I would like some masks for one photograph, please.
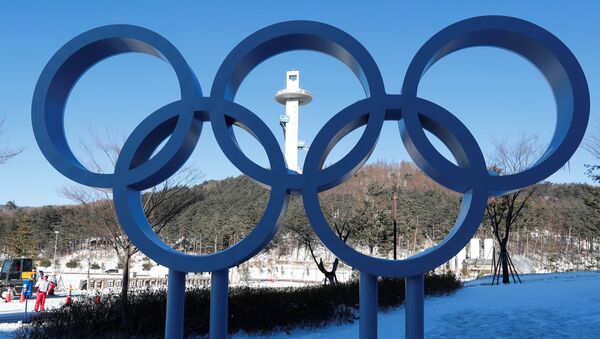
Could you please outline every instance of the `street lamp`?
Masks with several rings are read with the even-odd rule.
[[[59,231],[57,230],[54,231],[55,235],[55,243],[54,250],[53,267],[53,273],[56,273],[56,258],[57,246],[57,242]]]
[[[87,240],[88,244],[88,261],[87,278],[87,282],[91,281],[90,280],[91,258],[92,260],[92,245],[91,247],[92,240],[89,239]],[[97,241],[96,239],[96,245],[97,243],[98,239]]]

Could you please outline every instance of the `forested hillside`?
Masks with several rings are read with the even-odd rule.
[[[461,196],[438,186],[410,163],[393,164],[379,163],[366,166],[345,183],[320,195],[323,213],[338,236],[361,251],[374,255],[391,258],[393,242],[392,223],[392,192],[397,191],[397,213],[399,257],[406,256],[437,243],[447,235],[454,222],[460,208]],[[600,237],[600,211],[586,204],[586,200],[598,193],[598,188],[587,185],[542,183],[538,185],[532,199],[511,235],[511,251],[516,254],[526,254],[542,260],[560,256],[585,254],[597,260]],[[163,227],[159,234],[166,243],[181,251],[193,253],[208,253],[221,250],[237,242],[250,232],[261,217],[269,197],[269,191],[243,176],[217,181],[207,181],[189,189],[200,198]],[[110,240],[105,231],[95,223],[87,222],[83,215],[85,206],[49,206],[37,208],[21,208],[8,203],[0,214],[0,250],[3,254],[51,257],[54,248],[55,230],[60,231],[57,250],[61,253],[71,252],[92,244],[104,244]],[[284,252],[298,246],[320,246],[307,221],[300,196],[292,196],[282,227],[269,247],[277,246]],[[490,227],[485,219],[477,235],[491,238]]]

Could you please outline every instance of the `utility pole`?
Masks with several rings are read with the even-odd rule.
[[[57,246],[57,242],[59,231],[57,230],[54,231],[55,235],[55,244],[54,249],[53,266],[53,273],[56,273],[56,258]]]
[[[87,277],[87,282],[89,285],[90,277],[90,273],[91,259],[92,253],[91,242],[88,238],[87,242],[88,244],[88,260]]]
[[[397,197],[397,193],[395,189],[393,192],[393,203],[392,207],[393,217],[393,257],[395,261],[397,258],[397,220],[396,213]]]

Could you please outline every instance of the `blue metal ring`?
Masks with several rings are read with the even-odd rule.
[[[352,267],[376,276],[386,276],[401,277],[417,275],[434,269],[452,258],[474,235],[482,219],[486,207],[489,189],[484,180],[475,181],[469,180],[470,187],[463,191],[463,198],[460,211],[454,227],[441,243],[417,255],[401,260],[392,260],[374,257],[360,253],[341,240],[328,223],[322,212],[318,195],[318,185],[307,186],[303,191],[303,199],[307,217],[319,238],[330,251]],[[474,138],[465,126],[455,117],[441,107],[422,99],[409,99],[400,95],[388,95],[386,99],[386,121],[403,121],[402,113],[407,102],[416,105],[423,126],[441,140],[451,151],[461,168],[470,173],[472,177],[481,178],[487,173],[483,156]],[[311,164],[310,170],[315,169],[313,164],[326,157],[328,152],[344,135],[365,124],[367,115],[363,110],[368,107],[368,100],[364,100],[350,106],[331,119],[321,131],[315,140],[314,156],[310,158],[307,156],[306,164]],[[303,172],[311,178],[313,172]]]
[[[236,244],[225,250],[205,255],[191,255],[174,250],[162,241],[153,230],[146,219],[141,198],[141,190],[150,188],[145,186],[137,187],[129,177],[133,175],[137,181],[140,172],[135,172],[137,163],[145,164],[158,146],[169,136],[179,115],[181,100],[162,107],[143,121],[126,141],[120,154],[115,169],[115,177],[128,179],[117,182],[113,188],[113,197],[116,211],[123,229],[131,240],[139,249],[161,265],[183,272],[191,271],[195,272],[214,271],[238,265],[256,254],[270,242],[276,233],[287,208],[288,196],[285,186],[285,164],[280,152],[268,152],[271,167],[272,179],[269,183],[270,189],[270,197],[264,213],[256,227],[246,237]],[[253,114],[243,107],[232,102],[215,101],[210,98],[197,98],[193,106],[195,125],[199,127],[192,129],[199,133],[201,121],[207,121],[211,112],[218,109],[227,111],[228,120],[233,120],[242,127],[248,128],[265,148],[274,149],[279,147],[270,130]],[[174,174],[183,163],[178,162],[169,169],[169,175]],[[157,173],[142,171],[144,173],[153,176]],[[195,133],[192,138],[194,143],[197,139]],[[164,174],[164,169],[159,173]]]
[[[76,159],[67,142],[64,130],[64,110],[68,96],[80,77],[93,65],[109,57],[128,52],[136,52],[155,56],[168,62],[174,69],[180,86],[181,96],[184,101],[203,94],[194,74],[183,57],[173,45],[156,33],[141,27],[126,25],[111,25],[90,30],[76,37],[64,45],[51,59],[42,72],[35,89],[32,106],[32,122],[34,134],[43,154],[54,167],[65,176],[83,185],[100,188],[112,188],[114,181],[114,174],[92,173]],[[170,139],[157,156],[164,159],[171,159],[181,146],[181,140],[175,137]],[[191,116],[178,119],[174,135],[184,135],[191,127],[192,121]]]
[[[360,167],[368,155],[363,150],[374,147],[384,121],[384,112],[381,103],[385,94],[385,90],[382,77],[376,63],[366,49],[351,36],[337,28],[322,23],[309,21],[290,21],[272,25],[255,32],[237,45],[224,60],[215,77],[211,91],[211,98],[233,101],[241,83],[254,68],[267,59],[282,53],[297,50],[308,50],[324,53],[333,57],[344,63],[356,76],[362,86],[366,96],[372,98],[369,120],[365,131],[357,144],[337,167],[344,166],[343,172],[349,172]],[[229,145],[222,149],[229,159],[238,162],[240,171],[263,184],[269,185],[270,177],[269,171],[249,162],[238,147],[230,147],[236,143],[234,133],[230,130],[226,133],[225,119],[213,113],[211,119],[213,130],[221,147]],[[289,171],[288,182],[299,183],[298,173]],[[299,192],[300,188],[292,183],[289,187],[291,192]],[[333,178],[329,186],[334,186],[342,181]],[[281,151],[277,149],[267,149],[267,153]],[[255,168],[251,173],[247,170],[251,168]]]
[[[583,138],[589,117],[590,103],[587,81],[579,63],[571,52],[558,38],[535,24],[516,18],[501,16],[485,16],[467,19],[454,24],[442,30],[427,41],[414,57],[406,73],[401,94],[416,97],[421,76],[436,62],[452,52],[469,47],[482,46],[499,47],[515,53],[525,58],[537,67],[547,80],[554,94],[557,108],[557,122],[553,136],[546,151],[536,163],[522,172],[508,175],[490,175],[485,180],[489,181],[491,194],[498,195],[529,186],[548,177],[563,166],[575,151]],[[416,148],[409,148],[410,155],[426,173],[444,186],[456,188],[455,177],[464,178],[470,174],[451,163],[440,154],[427,139],[420,125],[415,109],[412,108],[404,112],[405,135],[420,146]]]

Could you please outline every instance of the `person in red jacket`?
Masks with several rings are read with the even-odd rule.
[[[36,301],[36,303],[34,307],[34,311],[37,312],[38,310],[43,312],[44,311],[46,296],[48,291],[50,287],[50,283],[48,280],[48,275],[44,275],[36,284],[35,286],[37,290]]]
[[[57,279],[55,274],[53,274],[49,279],[50,285],[48,293],[47,291],[47,296],[51,296],[55,295],[54,293],[57,286]]]

